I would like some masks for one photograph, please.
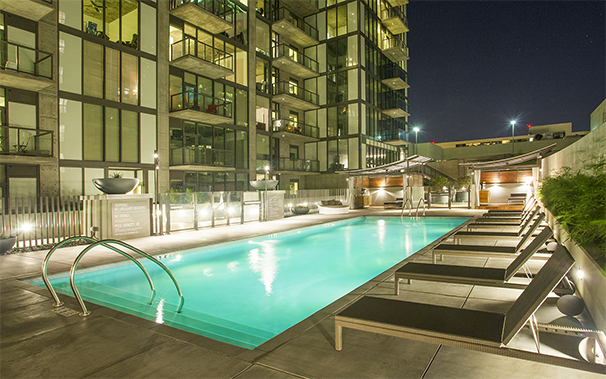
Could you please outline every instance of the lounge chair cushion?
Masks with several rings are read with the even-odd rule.
[[[338,314],[338,317],[348,317],[414,329],[452,335],[487,341],[500,344],[502,340],[502,335],[505,322],[505,315],[501,314],[475,310],[455,308],[373,297],[364,297],[359,300]]]
[[[403,273],[417,275],[425,275],[430,277],[429,279],[437,277],[445,279],[449,277],[456,278],[466,278],[482,280],[502,281],[506,281],[506,269],[496,268],[450,265],[417,263],[415,262],[409,262],[396,271],[398,273]]]
[[[441,244],[435,248],[434,247],[434,251],[460,251],[483,252],[499,253],[508,254],[512,254],[516,253],[516,247],[512,246],[494,246],[472,245],[443,244]]]

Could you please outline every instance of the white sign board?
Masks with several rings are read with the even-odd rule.
[[[149,204],[147,201],[127,202],[112,202],[112,236],[119,239],[141,237],[150,235],[150,217]]]

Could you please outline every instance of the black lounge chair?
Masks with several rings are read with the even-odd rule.
[[[530,209],[534,207],[536,203],[536,200],[533,195],[526,203],[522,210],[505,210],[499,209],[489,210],[485,213],[484,213],[483,217],[516,217],[521,215]]]
[[[532,208],[521,216],[514,218],[478,218],[472,222],[467,225],[468,229],[472,228],[483,227],[492,227],[496,226],[509,227],[513,227],[523,225],[528,219],[533,217],[540,212],[540,208],[537,206]]]
[[[410,285],[412,279],[438,282],[442,282],[499,287],[522,289],[526,288],[526,284],[509,282],[514,276],[553,234],[550,228],[546,227],[512,262],[506,269],[499,268],[477,267],[409,262],[397,270],[394,275],[395,289],[395,295],[399,294],[399,283],[401,279],[407,279]]]
[[[383,298],[364,296],[339,313],[335,317],[335,349],[341,351],[343,344],[343,327],[431,343],[515,357],[574,368],[603,373],[605,367],[599,364],[584,362],[556,356],[540,354],[540,344],[538,338],[538,329],[546,331],[550,330],[536,323],[535,313],[550,293],[574,265],[574,260],[563,246],[559,247],[505,314],[476,310],[464,309]],[[510,342],[528,322],[535,337],[538,353],[507,347]],[[603,331],[584,331],[600,340],[604,340]],[[556,327],[563,330],[567,327]]]
[[[515,254],[519,253],[533,235],[541,223],[545,214],[541,214],[524,234],[516,246],[498,246],[476,245],[450,244],[440,244],[433,249],[432,253],[433,259],[433,264],[437,263],[438,257],[442,260],[444,255],[469,256],[494,257],[510,257]],[[493,237],[496,239],[507,236],[490,233],[483,236],[484,237]],[[468,233],[472,232],[464,232]]]
[[[504,238],[518,238],[522,237],[528,228],[534,232],[540,226],[546,216],[542,213],[539,214],[539,209],[537,209],[519,228],[517,232],[488,231],[459,231],[451,235],[456,239],[465,238],[483,238],[487,237]]]

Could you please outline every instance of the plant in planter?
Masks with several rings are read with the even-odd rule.
[[[292,213],[298,215],[303,215],[309,213],[309,209],[310,210],[308,206],[301,205],[297,205],[291,209]]]
[[[13,248],[17,240],[17,236],[15,235],[10,235],[0,234],[0,254],[3,254],[9,250]]]
[[[92,179],[93,183],[97,189],[101,191],[106,194],[125,194],[133,190],[139,185],[140,179],[136,178],[123,178],[121,172],[114,172],[110,178],[106,178]]]
[[[430,186],[433,191],[442,191],[443,187],[448,187],[450,183],[449,184],[449,180],[445,177],[441,176],[438,176],[428,181],[430,182],[427,184]]]
[[[544,178],[539,189],[539,197],[547,209],[555,216],[557,221],[568,233],[570,238],[579,245],[596,245],[598,249],[591,249],[599,255],[595,258],[603,268],[606,258],[606,158],[599,158],[596,163],[585,165],[585,170],[574,172],[568,167],[563,167],[556,175]]]

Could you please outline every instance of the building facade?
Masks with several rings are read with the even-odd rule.
[[[267,166],[271,176],[280,179],[280,189],[346,187],[332,173],[339,170],[372,167],[398,160],[408,129],[407,23],[406,0],[260,0],[254,1],[204,0],[0,0],[0,37],[2,62],[0,70],[0,188],[2,196],[62,196],[99,194],[91,179],[118,175],[142,179],[137,192],[153,194],[156,183],[160,192],[249,190],[249,181],[264,175]]]

